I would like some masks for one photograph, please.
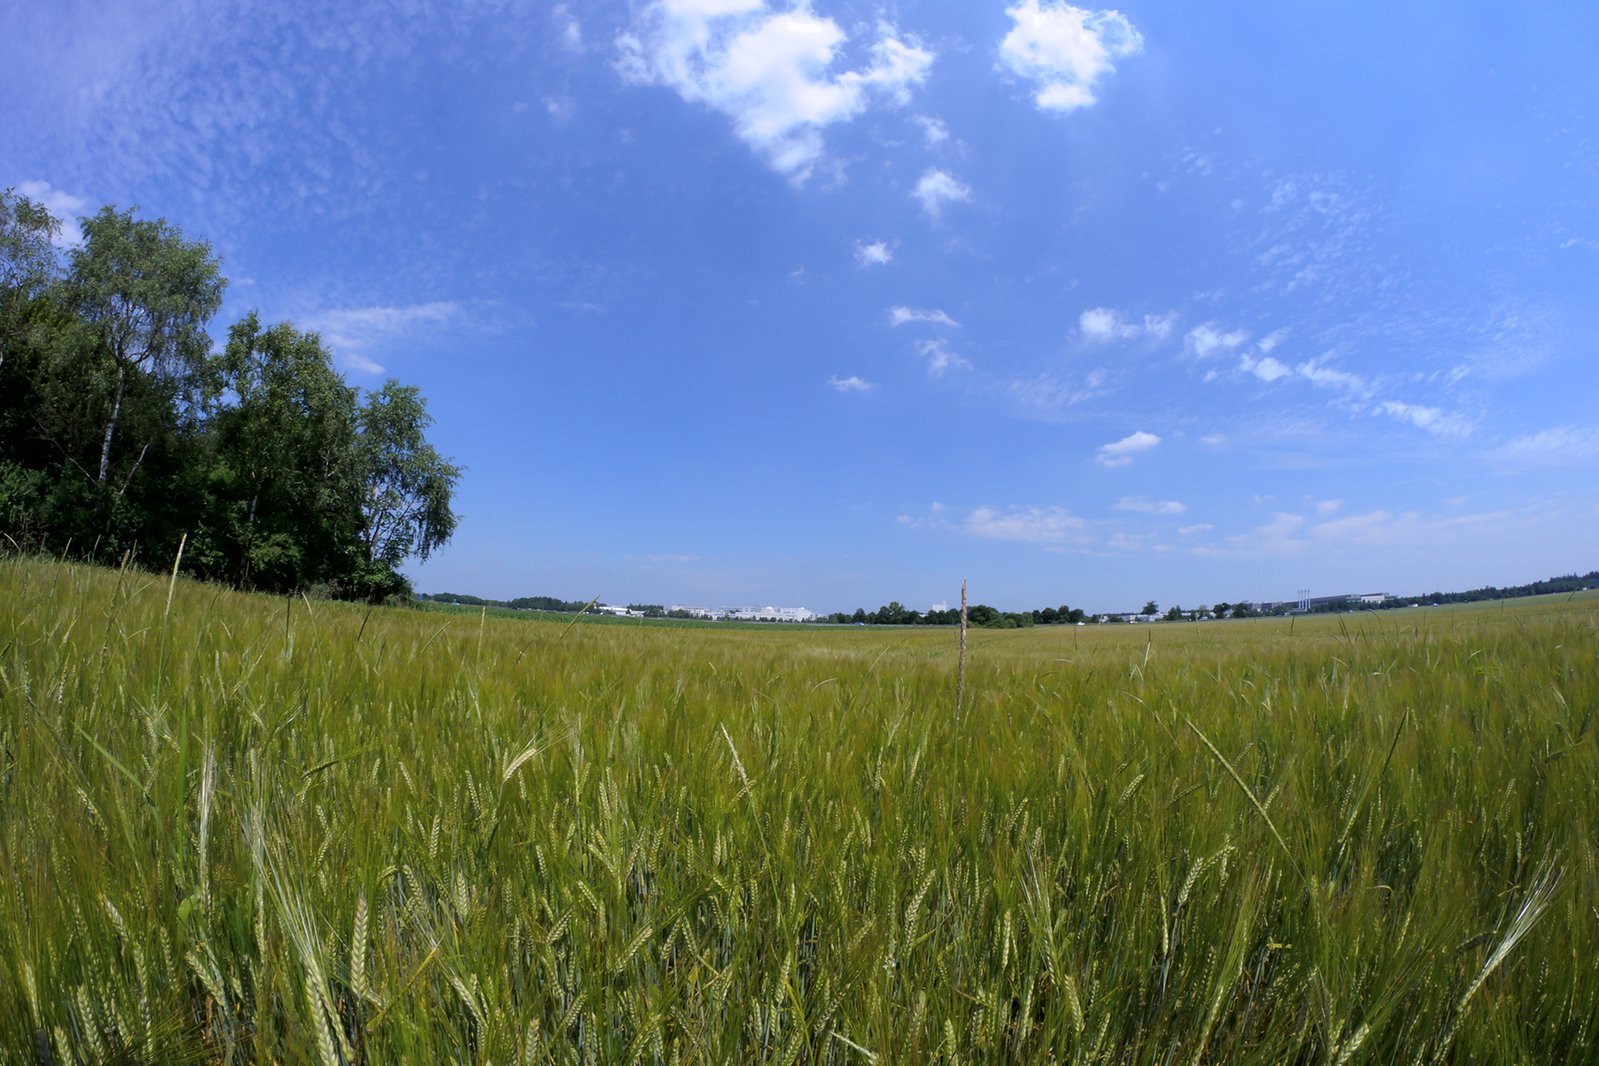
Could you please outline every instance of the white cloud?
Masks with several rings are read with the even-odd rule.
[[[363,373],[375,374],[383,372],[383,366],[372,359],[368,353],[374,348],[427,328],[440,326],[456,318],[462,311],[461,305],[453,301],[439,301],[400,307],[378,306],[330,310],[308,316],[303,321],[304,327],[319,334],[340,364]]]
[[[970,369],[970,363],[956,353],[952,352],[942,340],[928,340],[918,345],[918,350],[922,356],[928,360],[928,370],[933,377],[940,377],[947,371],[953,369]]]
[[[1271,353],[1289,334],[1288,329],[1279,329],[1258,341],[1257,346],[1262,353]]]
[[[868,392],[876,387],[874,383],[865,380],[857,376],[852,376],[845,378],[834,376],[829,379],[828,384],[836,391],[841,393],[860,392]]]
[[[1132,339],[1144,336],[1160,339],[1169,335],[1176,321],[1176,315],[1172,313],[1161,315],[1145,315],[1141,323],[1126,320],[1119,311],[1111,308],[1097,307],[1084,310],[1079,316],[1079,327],[1085,339],[1094,342]]]
[[[985,505],[973,510],[966,518],[964,528],[969,534],[986,539],[1046,545],[1058,545],[1072,543],[1086,543],[1090,538],[1085,521],[1058,507],[1039,507],[1002,511]]]
[[[581,23],[571,11],[567,3],[559,3],[552,9],[551,16],[559,39],[563,47],[569,51],[576,52],[583,52],[584,44]]]
[[[1004,385],[1004,393],[1020,416],[1051,419],[1064,409],[1079,405],[1107,394],[1115,387],[1105,368],[1094,368],[1084,373],[1068,375],[1043,374],[1030,378],[1014,379]]]
[[[1299,364],[1295,371],[1302,377],[1318,387],[1337,389],[1367,398],[1373,390],[1367,382],[1357,375],[1324,366],[1318,359]]]
[[[950,135],[946,124],[937,117],[921,115],[916,117],[915,121],[923,130],[925,145],[930,148],[935,148],[947,141]]]
[[[1015,24],[1000,45],[1001,63],[1014,73],[1035,83],[1035,103],[1042,110],[1069,111],[1094,104],[1093,85],[1103,76],[1114,71],[1113,60],[1142,52],[1143,37],[1121,13],[1113,10],[1094,11],[1048,0],[1025,0],[1006,10]]]
[[[1599,460],[1599,428],[1589,428],[1563,426],[1517,437],[1498,450],[1498,457],[1512,461],[1550,465],[1587,464]]]
[[[1247,352],[1240,356],[1239,370],[1250,373],[1267,382],[1273,382],[1294,372],[1288,366],[1269,356],[1257,360]]]
[[[1152,500],[1138,495],[1137,497],[1123,497],[1114,505],[1116,510],[1158,515],[1173,515],[1183,513],[1186,509],[1185,505],[1177,501],[1166,501]]]
[[[804,4],[773,13],[763,0],[654,0],[638,14],[630,31],[618,39],[621,73],[630,83],[670,87],[686,101],[707,105],[732,119],[737,134],[771,166],[797,183],[803,183],[827,157],[821,131],[828,125],[851,120],[864,111],[875,95],[901,105],[924,79],[935,57],[913,38],[902,38],[893,26],[879,23],[866,68],[832,72],[848,37],[834,20],[816,15]]]
[[[1468,436],[1471,431],[1470,423],[1458,415],[1448,413],[1438,408],[1393,401],[1385,401],[1373,408],[1373,413],[1385,415],[1406,422],[1435,435],[1454,437]]]
[[[970,188],[947,171],[934,168],[926,171],[919,180],[912,194],[929,216],[938,218],[946,204],[967,201],[972,197]]]
[[[1316,502],[1316,509],[1318,514],[1323,515],[1329,515],[1337,512],[1343,505],[1343,500],[1334,498]]]
[[[337,357],[338,363],[348,369],[375,376],[384,373],[386,367],[366,357],[354,352],[347,352]]]
[[[959,324],[944,311],[936,309],[927,310],[915,309],[903,306],[890,307],[889,315],[892,326],[899,326],[912,323],[926,323],[957,328]]]
[[[1154,434],[1142,431],[1138,431],[1120,440],[1100,446],[1096,452],[1096,460],[1100,465],[1111,468],[1119,467],[1131,463],[1136,456],[1161,444],[1161,438]]]
[[[1227,442],[1226,435],[1219,433],[1213,433],[1205,436],[1200,439],[1200,443],[1208,446],[1217,447],[1223,445]]]
[[[1196,356],[1205,357],[1217,351],[1229,351],[1237,348],[1249,340],[1249,333],[1242,329],[1226,331],[1212,323],[1205,323],[1190,330],[1185,339],[1187,346]]]
[[[858,266],[863,267],[888,265],[893,259],[893,249],[883,240],[868,242],[856,241],[854,252]]]
[[[1215,527],[1207,523],[1199,523],[1180,527],[1178,530],[1179,535],[1186,537],[1198,535],[1209,532]]]
[[[81,246],[84,239],[78,219],[89,203],[86,199],[52,187],[48,181],[23,181],[14,186],[17,193],[45,207],[49,214],[60,223],[60,228],[52,242],[59,248],[73,248]]]

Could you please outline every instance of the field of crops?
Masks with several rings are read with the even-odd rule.
[[[974,632],[958,720],[954,633],[922,630],[601,627],[248,597],[160,575],[0,559],[0,1062],[559,1063],[948,1062],[1268,1063],[1599,1062],[1599,764],[1592,721],[1599,702],[1599,598],[1301,620]]]

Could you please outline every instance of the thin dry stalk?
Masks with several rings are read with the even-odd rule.
[[[961,604],[957,685],[957,696],[955,714],[955,719],[958,726],[961,716],[963,703],[966,662],[968,621],[967,581],[963,579],[961,589]]]

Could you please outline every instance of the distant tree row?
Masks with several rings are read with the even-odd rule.
[[[835,624],[893,625],[900,626],[923,625],[947,626],[960,624],[960,612],[958,608],[933,609],[923,613],[905,607],[896,600],[871,612],[858,608],[852,613],[838,612],[822,617],[820,621]],[[1031,627],[1037,625],[1074,624],[1085,620],[1085,613],[1080,609],[1063,606],[1020,612],[1004,612],[984,603],[968,607],[968,624],[975,627],[1003,629]]]
[[[584,610],[589,605],[588,601],[573,601],[547,596],[520,597],[508,600],[487,599],[471,595],[444,592],[418,595],[418,600],[469,606],[481,606],[522,610],[574,613]]]
[[[317,589],[333,596],[380,599],[410,590],[397,568],[407,557],[425,558],[449,539],[458,521],[450,505],[461,471],[426,442],[430,419],[418,390],[392,381],[364,394],[343,382],[319,336],[285,323],[264,326],[253,311],[228,329],[225,344],[215,347],[205,328],[220,308],[226,283],[212,249],[164,222],[107,207],[81,221],[84,243],[63,255],[56,248],[60,224],[40,205],[10,190],[0,192],[0,533],[10,546],[113,561],[130,552],[148,564],[167,565],[183,542],[182,567],[192,574],[249,588],[278,591]]]

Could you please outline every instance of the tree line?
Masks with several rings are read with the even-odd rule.
[[[458,522],[450,503],[462,469],[441,456],[425,438],[432,421],[418,390],[392,379],[366,393],[345,384],[320,336],[285,322],[267,325],[253,311],[231,326],[219,348],[207,332],[228,284],[212,247],[167,224],[108,206],[81,221],[83,244],[62,254],[56,246],[61,224],[41,205],[8,189],[0,199],[0,545],[107,561],[128,557],[164,564],[182,551],[182,569],[191,575],[265,591],[312,591],[343,598],[384,599],[411,591],[397,567],[408,557],[424,558],[448,541]]]
[[[820,617],[819,621],[834,624],[888,625],[903,626],[925,625],[946,626],[960,624],[960,610],[956,608],[935,608],[923,613],[907,608],[896,600],[872,612],[858,607],[853,613],[837,612]],[[1075,624],[1086,619],[1085,611],[1065,605],[1018,612],[1005,612],[984,603],[968,606],[968,624],[975,627],[1003,629],[1026,628],[1038,625]]]

